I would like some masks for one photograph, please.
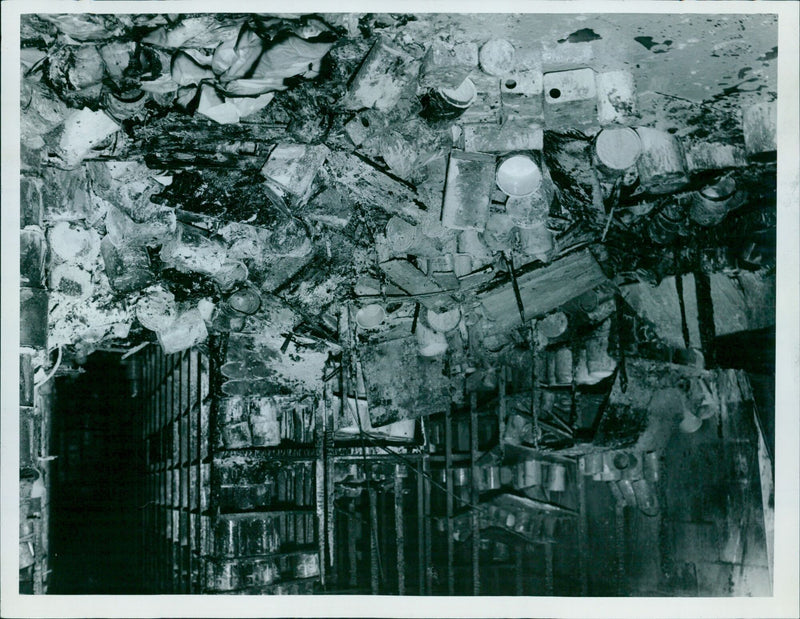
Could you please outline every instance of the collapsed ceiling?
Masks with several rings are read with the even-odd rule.
[[[487,460],[525,462],[527,450],[584,456],[588,445],[656,450],[674,428],[631,413],[648,407],[653,390],[680,387],[695,411],[682,419],[681,430],[694,432],[711,404],[706,370],[717,367],[721,337],[774,327],[775,245],[776,23],[775,16],[351,14],[295,15],[24,15],[22,19],[22,215],[23,345],[36,351],[38,373],[75,374],[95,350],[128,351],[149,343],[169,354],[200,346],[215,355],[224,398],[319,394],[330,388],[347,395],[335,427],[340,436],[368,435],[401,440],[414,436],[414,421],[447,410],[495,410],[498,387],[509,398],[497,448],[486,451]],[[424,441],[441,445],[434,423]],[[632,498],[643,510],[653,497]],[[228,433],[225,447],[242,446]]]

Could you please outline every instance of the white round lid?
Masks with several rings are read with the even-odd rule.
[[[607,167],[614,170],[626,170],[635,165],[641,153],[642,147],[640,136],[633,129],[626,127],[604,129],[597,135],[595,150],[598,160]]]

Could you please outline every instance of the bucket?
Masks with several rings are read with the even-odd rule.
[[[420,116],[432,121],[455,119],[462,115],[473,103],[477,95],[477,91],[474,84],[469,78],[465,78],[463,82],[456,88],[451,89],[445,88],[439,88],[431,90],[422,97],[421,101],[423,108]]]
[[[627,170],[635,166],[642,152],[642,141],[636,131],[628,127],[604,128],[597,136],[594,146],[595,162],[599,171],[605,176],[612,177],[622,176]]]
[[[378,304],[370,304],[360,308],[356,313],[355,320],[358,326],[363,329],[374,329],[381,325],[386,320],[386,313],[382,305]]]
[[[511,197],[522,197],[531,195],[538,189],[542,181],[542,174],[536,162],[529,156],[522,154],[516,154],[502,160],[498,165],[496,171],[496,183],[502,192]]]
[[[693,193],[691,206],[689,210],[689,216],[692,221],[700,226],[707,227],[719,224],[726,216],[736,190],[736,184],[733,178],[725,177],[716,183],[709,185],[698,191]]]

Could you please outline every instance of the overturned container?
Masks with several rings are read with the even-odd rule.
[[[459,117],[470,107],[477,97],[477,91],[473,81],[466,77],[461,84],[455,88],[440,87],[431,90],[421,97],[422,109],[421,116],[427,120],[434,121],[451,120]]]

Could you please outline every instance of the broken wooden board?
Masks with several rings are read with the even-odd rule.
[[[374,427],[382,426],[403,419],[411,419],[445,411],[450,407],[449,380],[444,374],[444,363],[442,358],[424,358],[419,355],[416,337],[411,336],[402,339],[367,345],[361,351],[360,360],[363,371],[371,422]]]
[[[756,273],[743,272],[733,277],[722,273],[712,273],[709,277],[711,289],[715,333],[717,337],[746,331],[757,330],[773,326],[776,318],[775,299],[775,277]],[[656,333],[663,341],[676,348],[686,348],[682,332],[681,313],[681,302],[674,277],[666,277],[655,287],[645,282],[621,286],[622,296],[635,312],[654,326]],[[690,346],[701,347],[695,278],[693,274],[684,274],[682,278],[683,288],[683,301]]]
[[[653,325],[659,338],[671,346],[681,349],[686,347],[682,331],[681,312],[681,299],[677,290],[675,276],[666,277],[656,286],[643,282],[621,286],[620,290],[624,299],[639,316]],[[683,298],[687,311],[687,323],[690,346],[699,347],[701,343],[697,317],[694,289],[694,281],[688,282],[688,276],[683,277]],[[689,311],[690,304],[695,308],[692,318],[690,320]]]
[[[330,151],[326,164],[329,180],[349,195],[352,201],[363,205],[380,208],[392,215],[396,215],[414,224],[420,223],[427,206],[421,202],[412,187],[396,180],[376,167],[367,163],[356,155],[339,151]]]
[[[585,249],[566,256],[548,265],[516,276],[526,321],[549,312],[585,292],[607,281],[606,277],[589,250]],[[500,287],[477,295],[487,315],[498,331],[521,325],[521,319],[511,281]]]

